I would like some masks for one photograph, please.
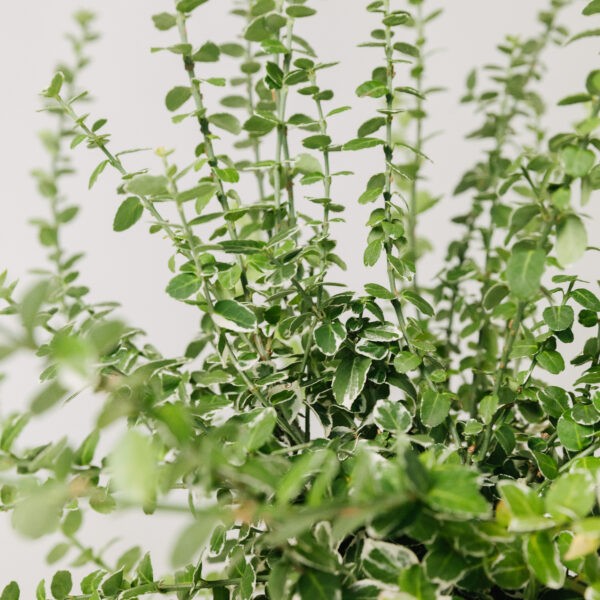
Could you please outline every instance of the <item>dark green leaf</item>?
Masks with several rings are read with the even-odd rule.
[[[52,579],[50,588],[53,596],[56,600],[64,600],[70,593],[72,589],[72,578],[70,572],[62,570],[55,573]]]
[[[118,232],[123,231],[133,226],[141,217],[143,213],[143,207],[138,198],[133,196],[123,201],[118,209],[113,222],[113,230]]]

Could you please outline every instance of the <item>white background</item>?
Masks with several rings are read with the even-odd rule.
[[[37,195],[29,170],[46,166],[46,157],[37,140],[36,131],[52,125],[47,115],[35,112],[41,105],[37,93],[48,84],[56,62],[70,53],[62,32],[74,29],[69,16],[78,7],[96,10],[96,3],[67,0],[3,2],[0,24],[0,53],[2,85],[0,120],[0,174],[2,206],[0,221],[0,271],[8,267],[9,277],[26,279],[27,270],[44,264],[44,252],[37,243],[35,230],[26,223],[31,217],[46,214],[46,205]],[[423,262],[424,280],[436,273],[448,241],[457,230],[448,222],[451,216],[464,210],[468,197],[453,198],[451,192],[461,174],[477,160],[484,146],[463,139],[481,122],[470,106],[459,105],[467,73],[473,67],[500,60],[494,46],[508,33],[528,36],[540,31],[534,15],[549,3],[542,0],[426,0],[432,9],[445,4],[445,14],[430,27],[431,46],[441,50],[431,57],[427,84],[446,87],[449,91],[430,100],[428,131],[442,131],[426,148],[432,159],[429,188],[443,197],[441,203],[419,224],[420,232],[432,241],[436,251]],[[108,117],[113,149],[162,146],[178,149],[174,160],[187,164],[198,141],[197,127],[190,121],[174,126],[164,106],[164,95],[174,85],[186,83],[179,58],[169,53],[150,54],[149,47],[178,43],[175,30],[163,33],[154,30],[150,15],[173,7],[167,0],[106,0],[98,5],[101,41],[92,47],[94,63],[85,73],[82,83],[94,96],[93,116]],[[65,246],[87,252],[81,268],[93,299],[121,301],[123,318],[147,331],[149,339],[166,355],[180,355],[197,328],[198,318],[193,310],[168,298],[163,292],[170,275],[165,263],[170,255],[169,243],[158,236],[149,236],[143,221],[130,231],[115,234],[111,223],[119,201],[114,191],[119,178],[108,169],[91,192],[87,191],[87,178],[101,157],[80,145],[74,158],[80,173],[67,184],[71,200],[83,206],[80,217],[65,235]],[[324,73],[328,86],[337,92],[331,107],[351,104],[355,109],[332,119],[331,133],[335,143],[355,138],[356,129],[377,108],[373,100],[357,100],[353,92],[380,60],[376,51],[355,48],[377,24],[365,11],[363,0],[312,0],[320,17],[298,21],[298,33],[310,40],[323,62],[342,61],[341,65]],[[338,278],[358,290],[365,281],[381,281],[382,272],[367,272],[361,264],[366,230],[363,224],[372,207],[358,207],[356,200],[370,174],[380,170],[380,151],[334,156],[333,170],[355,170],[356,176],[335,180],[334,200],[347,206],[346,223],[335,226],[339,252],[351,268]],[[580,115],[576,109],[556,108],[556,100],[584,89],[585,74],[599,63],[597,37],[562,49],[551,49],[545,57],[550,69],[542,88],[551,110],[546,121],[553,132],[564,130]],[[138,543],[153,552],[155,563],[165,568],[169,548],[182,520],[174,517],[145,517],[134,513],[115,517],[90,516],[81,537],[100,547],[116,535],[124,538],[117,548]],[[24,541],[11,532],[7,517],[0,513],[0,587],[13,578],[21,582],[24,598],[30,598],[38,581],[56,570],[44,564],[44,556],[54,540]],[[38,444],[68,434],[76,443],[85,436],[102,399],[88,396],[28,427],[25,438]],[[218,42],[233,41],[240,27],[240,19],[225,15],[230,2],[214,0],[197,10],[189,29],[194,46],[208,40]],[[0,388],[0,416],[27,403],[36,386],[37,364],[27,357],[20,357],[11,365],[9,381]],[[579,13],[586,2],[578,0],[562,19],[573,32],[599,26]],[[599,273],[592,253],[573,269],[582,277],[593,280]],[[209,65],[201,74],[230,76],[238,72],[232,61],[225,60],[217,66]],[[592,217],[589,228],[591,245],[597,245],[598,201],[595,197],[586,210]],[[126,164],[160,170],[159,159],[148,153],[130,159]],[[237,189],[254,200],[254,182],[247,177]],[[219,109],[214,101],[223,91],[207,94],[213,112]],[[408,3],[398,0],[392,4],[404,9]],[[265,158],[273,150],[265,144]],[[229,143],[225,132],[222,148]]]

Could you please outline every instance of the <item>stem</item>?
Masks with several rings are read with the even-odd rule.
[[[276,103],[278,120],[274,178],[274,197],[276,214],[275,217],[276,229],[280,229],[281,196],[282,186],[282,172],[285,171],[286,175],[286,183],[288,178],[288,169],[282,165],[282,152],[287,162],[289,159],[289,151],[287,143],[287,128],[285,122],[285,118],[288,90],[288,85],[284,82],[281,89],[276,92]],[[293,22],[293,18],[288,18],[287,24],[286,45],[287,52],[284,55],[282,68],[284,81],[289,72],[291,61],[292,52],[291,47],[292,40]],[[289,195],[288,218],[289,225],[293,226],[295,222],[295,212],[293,194],[293,189]]]
[[[327,270],[327,254],[326,247],[322,246],[320,272],[317,280],[320,284],[317,294],[317,310],[320,314],[323,298],[323,282],[325,278]],[[322,150],[324,170],[323,186],[324,198],[329,199],[331,194],[331,179],[329,153],[328,146]],[[313,336],[317,323],[317,315],[315,315],[311,324],[300,370],[301,377],[308,365]],[[320,133],[327,136],[327,123],[324,114],[321,100],[317,97],[315,100],[318,114]],[[323,243],[328,236],[329,226],[329,208],[326,201],[323,207],[323,218],[320,235]],[[310,438],[310,412],[308,402],[306,403],[305,424],[305,438],[308,442]],[[311,84],[316,87],[316,78],[313,72],[311,76]]]
[[[254,95],[254,81],[251,73],[248,73],[246,79],[246,91],[248,98],[248,109],[249,117],[253,115],[255,110]],[[264,182],[264,173],[258,168],[255,173],[260,201],[264,201],[265,197]],[[256,163],[260,162],[260,139],[254,136],[250,136],[254,155],[254,159]],[[246,47],[245,60],[249,62],[253,61],[254,57],[252,50],[252,42],[248,41]],[[250,21],[250,9],[253,1],[249,0],[248,7],[249,23]]]
[[[392,124],[393,94],[394,76],[393,51],[390,26],[385,27],[385,45],[387,85],[386,104],[387,111],[386,118],[386,140],[384,148],[385,162],[385,169],[384,208],[386,221],[391,221],[391,200],[392,194],[391,190],[392,176],[393,145],[392,136]],[[397,299],[399,295],[393,265],[390,259],[392,255],[392,243],[387,234],[384,245],[386,254],[388,279],[390,290],[396,299],[391,301],[404,336],[406,330],[401,305]],[[386,16],[390,14],[390,0],[385,0],[385,12]]]
[[[517,307],[517,311],[515,317],[509,325],[507,338],[496,374],[495,382],[492,394],[498,396],[502,383],[503,377],[506,371],[509,358],[521,324],[528,301],[520,301]],[[485,460],[491,442],[491,438],[494,425],[497,421],[507,413],[507,408],[504,407],[496,412],[491,422],[486,428],[483,441],[477,456],[479,461]],[[537,244],[537,248],[543,247],[554,225],[554,212],[546,222]]]
[[[122,177],[127,177],[131,176],[124,167],[121,161],[108,150],[104,142],[100,141],[98,137],[90,130],[72,108],[59,96],[55,96],[56,100],[66,114],[71,117],[74,122],[96,147],[97,146],[106,157],[110,165],[120,173]],[[176,247],[180,247],[176,236],[168,222],[161,216],[151,200],[144,196],[137,195],[142,204],[155,218],[157,222],[169,237]],[[183,252],[189,258],[189,253]]]
[[[422,162],[420,153],[423,145],[423,123],[422,110],[423,102],[421,97],[417,95],[416,138],[415,148],[417,151],[415,158],[416,166],[415,176],[411,185],[409,204],[408,227],[408,238],[410,255],[413,262],[415,270],[413,278],[413,286],[415,291],[419,293],[417,263],[418,259],[417,250],[417,238],[416,234],[417,222],[417,210],[418,180]],[[417,64],[416,89],[421,93],[424,65],[422,56],[423,24],[422,4],[418,4],[417,11],[417,46],[420,50]]]
[[[211,134],[202,97],[199,80],[195,76],[195,66],[190,54],[183,54],[184,68],[188,75],[192,97],[196,106],[197,118],[203,138],[204,146],[212,176],[217,186],[217,198],[224,211],[230,211],[229,201],[222,182],[216,170],[218,165]],[[241,256],[237,255],[237,260],[242,272],[240,279],[246,300],[250,301],[251,297],[248,287],[246,266]],[[177,10],[177,26],[181,43],[189,45],[185,21],[185,17]],[[238,236],[234,224],[226,219],[226,226],[231,240],[237,240]]]

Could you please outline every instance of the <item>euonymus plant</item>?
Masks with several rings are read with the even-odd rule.
[[[428,99],[438,91],[427,83],[428,26],[441,12],[435,0],[377,0],[365,6],[365,62],[356,65],[356,98],[336,98],[327,85],[330,62],[314,53],[309,40],[318,2],[311,0],[239,0],[233,3],[179,0],[152,18],[162,37],[182,81],[172,90],[156,88],[179,127],[190,127],[198,138],[194,155],[183,156],[163,147],[147,155],[147,169],[131,169],[130,151],[112,144],[105,119],[92,117],[76,81],[95,35],[90,13],[78,12],[73,62],[61,66],[42,96],[57,125],[42,135],[50,163],[34,173],[49,212],[34,221],[50,261],[31,288],[20,291],[5,272],[0,279],[3,318],[1,358],[29,351],[44,360],[38,391],[21,413],[4,416],[0,440],[0,507],[20,534],[33,538],[60,531],[63,538],[47,555],[60,570],[37,588],[37,600],[136,598],[161,594],[178,598],[339,600],[467,598],[600,598],[598,475],[600,471],[600,301],[597,283],[578,279],[576,263],[588,249],[585,209],[599,183],[600,71],[595,70],[559,103],[581,106],[580,120],[565,131],[547,132],[542,80],[546,48],[600,34],[596,21],[571,38],[560,22],[567,0],[550,0],[533,37],[508,37],[499,47],[499,61],[469,75],[464,99],[482,123],[471,135],[486,150],[453,190],[469,207],[452,220],[461,228],[434,280],[421,277],[418,265],[430,246],[419,228],[419,216],[437,204],[425,181],[444,165],[428,165]],[[112,168],[122,177],[113,199],[114,229],[147,228],[172,248],[166,294],[197,309],[197,328],[182,343],[182,356],[163,356],[134,325],[115,318],[113,303],[92,304],[77,269],[81,254],[63,246],[61,232],[79,210],[60,191],[77,153],[88,151],[99,157],[88,186]],[[116,557],[78,534],[85,514],[95,510],[107,519],[125,506],[152,514],[167,510],[187,513],[187,525],[172,541],[172,571],[161,572],[134,539],[126,553]],[[96,428],[78,445],[49,437],[27,448],[18,438],[29,422],[82,394],[97,398]],[[335,273],[346,267],[331,232],[355,202],[373,208],[364,231],[364,265],[379,268],[363,289],[348,289]],[[229,39],[191,40],[185,28],[189,19],[209,19],[225,4],[239,17],[240,31]],[[350,199],[336,192],[346,156],[357,152],[379,157],[376,171],[355,174],[363,187]],[[331,139],[329,124],[356,102],[369,103],[373,116],[342,139]],[[206,63],[219,61],[240,73],[231,79],[205,77]],[[6,572],[2,600],[19,600],[19,586]],[[103,451],[102,436],[121,422],[125,434]],[[598,19],[600,1],[574,2],[591,19]],[[206,88],[222,88],[220,106],[205,103]],[[87,575],[74,578],[67,566],[87,567]]]

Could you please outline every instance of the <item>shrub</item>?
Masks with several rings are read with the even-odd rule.
[[[357,81],[356,95],[373,105],[373,114],[351,139],[331,140],[327,125],[346,108],[327,87],[327,68],[297,31],[308,31],[315,9],[305,0],[255,0],[235,4],[243,32],[234,42],[192,44],[185,29],[188,18],[209,18],[217,2],[178,0],[173,11],[152,16],[174,61],[182,63],[181,84],[167,92],[165,102],[174,120],[198,128],[198,145],[188,164],[176,165],[169,149],[156,149],[162,171],[129,170],[127,152],[114,149],[104,119],[91,119],[76,83],[95,35],[90,12],[77,12],[73,67],[61,66],[43,95],[57,127],[41,136],[50,157],[49,168],[33,172],[51,213],[35,222],[52,267],[22,294],[4,273],[0,279],[3,313],[12,323],[0,347],[0,358],[31,351],[45,361],[39,390],[25,411],[6,418],[0,439],[1,510],[10,512],[14,529],[33,539],[60,530],[65,538],[49,552],[49,563],[69,558],[92,569],[74,594],[72,572],[63,569],[38,586],[37,599],[66,599],[135,598],[157,593],[191,597],[347,600],[386,598],[599,598],[600,594],[598,491],[600,407],[600,303],[595,287],[569,270],[588,249],[584,210],[594,190],[600,187],[600,165],[596,165],[600,102],[600,71],[595,70],[561,105],[583,104],[583,116],[573,129],[548,136],[543,124],[544,100],[537,91],[546,47],[600,34],[595,28],[570,37],[559,21],[567,0],[553,0],[539,18],[540,34],[528,39],[509,37],[499,46],[501,57],[483,77],[472,71],[464,98],[483,119],[470,137],[488,142],[486,155],[462,177],[453,193],[469,196],[469,211],[452,219],[465,230],[450,246],[438,276],[429,283],[417,275],[427,244],[419,235],[418,216],[437,204],[425,184],[427,98],[439,90],[424,87],[428,26],[440,13],[423,0],[409,0],[400,10],[388,0],[377,0],[366,6],[371,42],[381,58],[366,82]],[[76,268],[81,255],[61,245],[61,233],[78,211],[61,193],[62,178],[71,172],[70,151],[84,144],[102,159],[89,179],[90,188],[107,168],[121,174],[114,230],[124,231],[150,218],[150,229],[173,246],[167,295],[198,309],[200,326],[182,357],[164,357],[136,328],[115,318],[113,303],[91,304]],[[190,519],[173,544],[171,573],[155,574],[150,557],[137,546],[114,558],[78,539],[83,513],[88,509],[106,514],[131,505],[148,512],[185,511]],[[331,280],[331,267],[345,268],[330,227],[354,201],[373,206],[366,230],[365,266],[385,265],[387,281],[369,283],[357,292]],[[50,438],[29,449],[18,442],[29,421],[82,393],[88,387],[103,401],[94,428],[79,446]],[[352,199],[336,199],[337,173],[329,165],[354,151],[380,153],[378,173],[364,173],[365,187]],[[207,86],[227,87],[225,78],[202,78],[203,62],[238,59],[241,73],[230,81],[218,109],[204,105]],[[127,433],[106,453],[98,445],[108,425],[127,422]],[[236,137],[234,157],[222,153],[221,130]],[[288,97],[301,96],[307,112],[290,114]],[[19,586],[13,581],[3,590],[2,600],[18,600]],[[600,13],[600,2],[593,0],[582,9],[585,16]],[[565,372],[565,354],[573,355],[574,377]]]

